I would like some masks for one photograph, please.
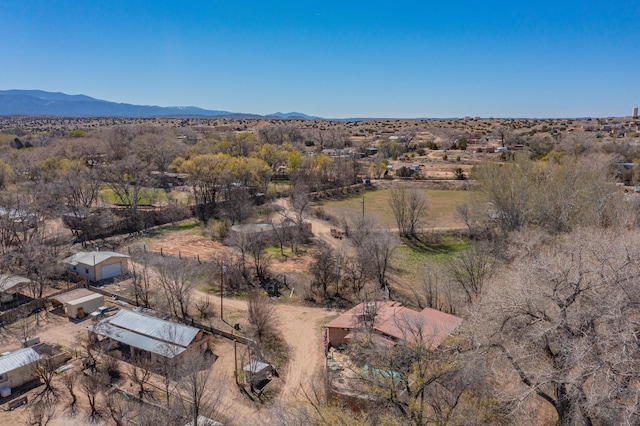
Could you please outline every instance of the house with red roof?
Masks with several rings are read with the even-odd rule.
[[[368,330],[379,343],[390,346],[410,341],[415,342],[423,342],[431,348],[437,348],[445,338],[452,334],[462,322],[461,318],[427,307],[420,312],[403,306],[400,302],[392,301],[374,301],[359,304],[333,320],[326,325],[327,335],[327,348],[348,345],[358,331]]]

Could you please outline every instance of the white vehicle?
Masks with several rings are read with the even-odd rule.
[[[100,317],[105,315],[110,309],[110,308],[106,306],[102,306],[100,307],[90,314],[91,317]]]

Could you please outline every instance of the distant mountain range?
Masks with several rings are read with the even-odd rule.
[[[68,117],[115,117],[138,118],[166,117],[203,118],[268,118],[295,119],[322,119],[297,112],[283,113],[279,112],[264,116],[253,114],[214,110],[208,110],[192,106],[182,107],[166,107],[137,105],[111,102],[97,99],[84,95],[69,95],[62,93],[37,90],[0,90],[0,116],[45,116]]]

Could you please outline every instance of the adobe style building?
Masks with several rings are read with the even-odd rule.
[[[347,345],[359,330],[370,330],[378,342],[390,346],[418,337],[411,334],[419,330],[422,335],[420,339],[434,349],[462,323],[461,318],[430,308],[426,308],[421,311],[417,311],[404,307],[399,302],[391,301],[373,301],[359,304],[333,320],[326,325],[327,335],[327,348]]]

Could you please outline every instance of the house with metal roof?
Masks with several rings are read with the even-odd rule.
[[[20,288],[30,283],[31,281],[30,279],[16,275],[0,274],[0,303],[7,303],[13,301],[15,293],[19,291]]]
[[[59,347],[45,342],[6,353],[0,355],[0,389],[3,396],[7,396],[16,388],[37,379],[37,377],[34,371],[33,364],[43,359],[47,359],[53,369],[63,364],[71,358],[70,354]]]
[[[161,361],[178,357],[189,351],[197,351],[203,353],[210,350],[210,336],[200,329],[168,321],[138,312],[123,309],[113,316],[104,318],[96,324],[88,327],[89,337],[92,342],[100,344],[102,348],[108,351],[119,350],[124,358],[143,359],[154,361]]]
[[[65,269],[69,272],[80,276],[92,281],[98,281],[119,276],[125,274],[128,269],[128,260],[130,256],[115,252],[107,251],[93,251],[89,252],[80,252],[65,259],[64,262]]]
[[[17,387],[35,379],[35,376],[32,372],[31,364],[41,359],[41,356],[34,349],[30,348],[24,348],[4,354],[0,358],[0,389],[9,389]]]

